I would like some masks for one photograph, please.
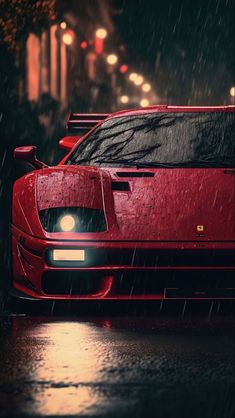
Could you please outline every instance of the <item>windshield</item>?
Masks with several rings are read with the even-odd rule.
[[[123,116],[107,120],[94,130],[76,149],[69,157],[67,164],[94,165],[116,165],[120,166],[131,165],[143,166],[202,167],[231,167],[235,165],[235,158],[234,141],[235,133],[234,112],[224,112],[162,113],[158,112],[136,116]]]

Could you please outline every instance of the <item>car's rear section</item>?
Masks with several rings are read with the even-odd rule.
[[[29,174],[16,182],[14,190],[15,202],[13,212],[13,246],[14,288],[18,295],[41,299],[110,300],[125,300],[204,299],[229,300],[234,299],[235,241],[235,225],[234,210],[235,170],[231,167],[151,167],[124,166],[120,164],[100,166],[75,165],[71,164],[45,169]],[[62,215],[77,217],[79,223],[72,232],[60,231],[58,226]]]

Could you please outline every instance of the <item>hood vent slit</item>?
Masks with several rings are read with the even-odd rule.
[[[145,172],[137,171],[132,172],[129,171],[125,172],[118,172],[115,174],[119,177],[154,177],[155,173],[151,172],[143,171]]]

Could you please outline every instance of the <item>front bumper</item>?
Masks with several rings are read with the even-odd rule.
[[[152,300],[175,299],[234,299],[235,292],[234,279],[234,260],[235,248],[234,243],[202,242],[151,242],[143,241],[139,242],[117,241],[73,241],[41,240],[26,234],[12,226],[13,273],[13,288],[29,297],[38,299],[113,300]],[[72,264],[64,262],[54,263],[50,256],[52,249],[83,249],[89,256],[85,262]]]

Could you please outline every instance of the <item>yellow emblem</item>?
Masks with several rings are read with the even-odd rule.
[[[199,232],[203,232],[204,230],[204,225],[197,225],[197,231]]]

